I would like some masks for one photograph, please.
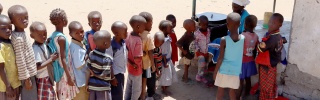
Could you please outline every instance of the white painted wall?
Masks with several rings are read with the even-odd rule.
[[[295,0],[295,4],[293,16],[292,21],[292,29],[290,41],[289,52],[289,63],[293,64],[297,64],[298,67],[300,71],[310,74],[316,77],[320,78],[320,24],[320,0]]]

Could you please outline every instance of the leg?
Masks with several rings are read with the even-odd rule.
[[[140,97],[141,100],[145,100],[146,90],[147,78],[144,78],[143,76],[142,81],[142,85]]]
[[[156,80],[156,73],[154,72],[155,73],[151,73],[151,78],[148,78],[147,81],[147,89],[148,97],[153,97],[154,93],[155,95]]]
[[[216,100],[223,100],[224,92],[224,88],[218,87],[217,93]]]
[[[241,100],[240,99],[242,95],[243,88],[244,84],[244,80],[242,79],[240,79],[240,84],[239,89],[235,90],[236,92],[236,96],[237,100]]]
[[[202,81],[204,70],[205,63],[205,59],[204,56],[199,56],[198,59],[198,71],[196,76],[196,80],[198,81]]]
[[[116,78],[118,82],[117,86],[111,86],[111,90],[112,100],[123,100],[123,86],[124,82],[123,84],[124,80],[124,75],[122,74],[119,74],[115,75],[115,77]]]
[[[236,90],[235,89],[231,89],[231,87],[229,91],[230,100],[237,100],[236,94]]]
[[[246,78],[245,81],[245,87],[246,85],[245,90],[245,95],[249,95],[251,87],[251,78],[249,77],[250,78]]]
[[[189,65],[185,64],[184,67],[183,81],[186,82],[188,81],[188,73]]]
[[[132,89],[131,100],[138,100],[140,96],[141,92],[142,84],[141,85],[142,80],[142,76],[140,75],[138,76],[131,76],[133,77],[132,80]]]
[[[125,100],[131,100],[132,96],[131,98],[132,93],[132,89],[133,91],[132,87],[133,89],[132,84],[132,78],[133,76],[129,74],[128,74],[126,87],[125,96]]]

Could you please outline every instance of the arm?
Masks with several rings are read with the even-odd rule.
[[[0,62],[0,77],[4,83],[6,87],[6,92],[5,92],[8,98],[9,97],[13,97],[14,95],[13,90],[8,80],[5,72],[5,67],[4,69],[5,66],[3,61],[1,64]]]
[[[25,80],[29,78],[30,76],[27,74],[27,76],[23,76],[25,75],[25,73],[29,73],[26,71],[28,71],[26,66],[26,62],[25,60],[26,58],[22,55],[24,55],[23,52],[24,50],[23,45],[24,43],[22,39],[21,38],[17,38],[13,40],[12,39],[12,43],[13,45],[16,58],[16,62],[18,69],[19,80]]]
[[[225,53],[225,51],[226,43],[225,38],[221,38],[220,49],[220,51],[218,59],[215,70],[214,71],[214,80],[216,77],[216,75],[222,64]]]
[[[37,70],[44,69],[42,68],[48,67],[46,66],[52,63],[52,62],[56,60],[59,56],[58,57],[58,53],[55,53],[49,56],[51,57],[44,62],[43,63],[39,62],[36,63],[37,67]]]
[[[90,34],[88,36],[88,43],[90,46],[90,51],[94,50],[96,48],[96,44],[95,46],[93,39],[93,35],[91,34]]]
[[[149,50],[148,53],[151,63],[152,72],[155,72],[156,70],[154,61],[153,57],[154,55],[153,54],[153,50]]]
[[[74,82],[72,81],[70,73],[68,67],[67,68],[66,57],[67,55],[65,53],[65,46],[66,44],[65,43],[66,41],[64,37],[58,37],[58,42],[60,49],[60,56],[62,63],[62,65],[66,74],[68,82],[67,82],[70,86],[74,86]]]
[[[183,41],[182,38],[184,37],[181,37],[177,42],[176,44],[179,50],[181,50],[184,55],[188,54],[187,53],[187,51],[183,49],[181,41],[182,42]]]
[[[277,44],[273,42],[278,42],[274,40],[273,36],[270,36],[270,38],[268,40],[260,42],[258,46],[257,45],[257,50],[260,52],[264,52],[268,50],[273,47],[275,46],[273,45]]]

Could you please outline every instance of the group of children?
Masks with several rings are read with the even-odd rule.
[[[66,13],[61,9],[54,9],[50,14],[50,20],[56,29],[48,39],[45,25],[40,22],[33,22],[30,26],[30,37],[35,40],[33,44],[28,40],[25,29],[28,25],[28,13],[26,8],[20,5],[14,5],[8,9],[8,17],[0,14],[0,100],[26,100],[65,100],[69,99],[80,100],[146,100],[152,100],[155,93],[157,79],[164,95],[171,95],[167,88],[178,81],[177,74],[175,70],[175,62],[178,61],[178,49],[180,49],[182,62],[185,65],[182,80],[189,83],[188,70],[192,59],[196,58],[198,61],[198,71],[195,77],[196,81],[207,83],[204,73],[213,56],[218,56],[208,51],[211,31],[208,27],[209,19],[205,16],[199,17],[198,28],[195,21],[191,19],[187,19],[182,23],[186,31],[178,41],[174,29],[176,25],[176,20],[174,14],[167,15],[166,20],[161,21],[159,25],[159,31],[154,36],[150,36],[150,32],[152,28],[153,18],[151,14],[147,12],[141,12],[140,14],[132,16],[129,23],[132,28],[132,32],[127,32],[128,27],[124,22],[117,21],[112,24],[111,28],[114,38],[107,30],[100,30],[102,23],[102,15],[97,11],[93,11],[88,14],[88,20],[91,31],[84,32],[82,24],[76,21],[72,21],[69,25]],[[255,59],[257,52],[259,52],[256,60],[259,65],[260,79],[260,98],[273,98],[275,95],[275,88],[276,64],[280,62],[282,43],[281,37],[279,31],[283,21],[282,15],[277,13],[272,16],[269,23],[269,30],[261,42],[259,42],[258,37],[253,31],[257,23],[257,18],[253,15],[246,16],[244,30],[241,35],[238,30],[240,23],[240,15],[237,13],[230,13],[227,17],[228,36],[222,37],[219,49],[220,53],[217,63],[214,73],[215,84],[218,88],[217,100],[223,99],[224,88],[230,88],[230,98],[234,100],[241,97],[243,84],[246,83],[246,87],[250,88],[250,76],[257,74]],[[72,38],[70,43],[64,33],[64,29],[68,24],[69,34]],[[127,84],[124,92],[125,70],[128,69]],[[262,59],[266,54],[269,59]],[[56,89],[52,88],[56,85]]]

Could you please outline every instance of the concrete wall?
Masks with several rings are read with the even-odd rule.
[[[296,99],[319,100],[320,98],[320,39],[320,12],[319,14],[320,6],[320,0],[295,0],[295,4],[293,16],[292,21],[292,29],[290,39],[289,53],[288,56],[289,64],[286,69],[283,75],[285,83],[283,88],[283,92],[284,96],[288,97],[294,100]]]

